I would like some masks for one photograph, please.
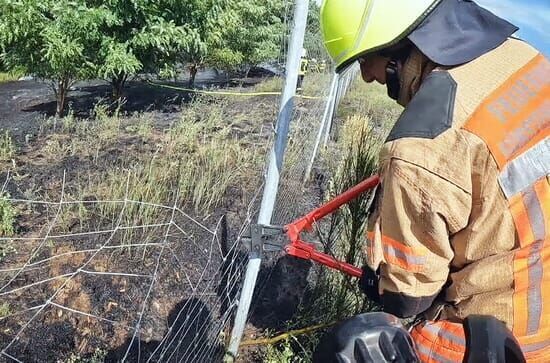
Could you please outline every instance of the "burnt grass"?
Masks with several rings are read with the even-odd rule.
[[[118,206],[106,214],[96,195],[80,195],[86,210],[84,218],[71,206],[59,212],[58,205],[16,203],[16,237],[35,237],[32,242],[13,241],[16,251],[0,261],[0,270],[23,265],[38,246],[42,245],[30,263],[53,257],[49,262],[25,270],[16,277],[7,290],[22,288],[16,292],[0,297],[0,303],[9,304],[8,318],[0,317],[0,348],[4,349],[24,325],[24,330],[5,352],[24,362],[63,362],[72,357],[91,357],[98,348],[104,352],[106,362],[117,362],[126,356],[127,361],[199,361],[207,348],[213,360],[221,360],[229,334],[227,328],[218,335],[222,321],[232,319],[241,276],[246,260],[246,251],[232,244],[246,218],[249,204],[260,184],[263,170],[250,170],[249,185],[231,185],[220,203],[210,210],[196,210],[190,203],[180,206],[190,217],[176,212],[173,220],[185,233],[173,228],[166,234],[166,227],[152,227],[129,235],[123,230],[101,234],[77,235],[89,231],[112,230],[123,205]],[[152,122],[151,138],[146,138],[123,130],[112,143],[93,155],[52,155],[47,148],[48,142],[71,139],[72,133],[53,128],[46,120],[52,115],[55,105],[47,85],[32,80],[0,84],[0,131],[9,130],[17,147],[17,153],[13,160],[0,161],[0,182],[11,176],[6,188],[11,198],[30,199],[29,194],[40,200],[60,201],[65,177],[64,195],[69,200],[80,193],[78,186],[86,180],[96,180],[117,165],[122,168],[130,162],[141,162],[143,155],[154,155],[158,148],[156,137],[177,120],[194,99],[192,94],[152,86],[141,82],[131,82],[126,89],[121,130],[140,122],[135,113],[146,114]],[[287,257],[266,256],[250,318],[250,331],[281,330],[296,311],[306,289],[310,263]],[[232,99],[227,117],[241,120],[232,131],[232,137],[240,137],[261,126],[266,139],[255,140],[265,146],[278,104],[277,97]],[[78,83],[68,101],[77,123],[92,116],[93,105],[108,98],[110,89],[102,82]],[[160,245],[170,241],[170,250],[157,247],[139,247],[97,250],[101,245],[112,246],[127,243],[144,243]],[[85,269],[70,280],[56,279],[26,288],[29,283],[73,273],[91,258]],[[171,221],[172,210],[154,210],[154,218],[158,223]],[[50,235],[77,234],[68,238],[40,239],[51,226]],[[0,272],[0,285],[4,286],[14,275]],[[137,276],[116,276],[97,274],[93,272],[121,272]],[[46,307],[26,326],[40,306],[48,302],[56,303]],[[258,357],[254,351],[247,351],[243,359],[248,361]],[[197,220],[216,234],[216,238],[189,218]],[[156,273],[155,288],[149,292],[150,278]],[[149,300],[141,315],[142,302],[147,295]],[[133,338],[140,315],[139,335]],[[168,198],[164,203],[169,206],[173,199]],[[225,217],[227,228],[220,222]],[[266,150],[260,149],[262,159]]]

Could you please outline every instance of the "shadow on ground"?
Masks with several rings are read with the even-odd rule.
[[[212,323],[211,313],[207,305],[197,298],[182,300],[171,311],[168,317],[168,324],[171,328],[167,333],[162,341],[151,341],[147,342],[136,339],[128,350],[131,341],[131,337],[120,347],[109,352],[105,358],[105,362],[119,362],[126,355],[126,362],[148,361],[149,358],[152,362],[199,362],[207,349],[222,354],[223,346],[208,335],[209,330],[203,328]]]

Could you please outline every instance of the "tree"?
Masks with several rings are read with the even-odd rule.
[[[221,68],[230,69],[238,66],[245,69],[247,75],[250,68],[263,62],[276,59],[280,51],[284,29],[283,17],[284,13],[284,4],[282,0],[242,0],[233,2],[231,8],[233,12],[232,22],[223,35],[222,40],[222,45],[212,51],[211,64]]]
[[[49,81],[56,98],[56,116],[62,116],[64,110],[68,92],[72,84],[77,80],[87,78],[93,74],[94,70],[93,61],[96,55],[97,46],[100,41],[99,30],[102,26],[107,25],[114,20],[109,10],[104,6],[93,8],[88,7],[82,2],[62,0],[0,0],[0,47],[5,65],[9,70],[18,69],[37,78]]]
[[[168,2],[158,1],[110,0],[106,1],[88,1],[96,6],[107,3],[114,17],[115,21],[101,29],[102,40],[97,55],[97,75],[111,83],[113,96],[118,100],[121,96],[124,85],[129,78],[141,72],[156,74],[160,72],[172,69],[176,55],[189,49],[189,42],[197,36],[196,31],[184,22],[177,23],[166,18],[178,13],[178,9]]]
[[[193,87],[197,72],[206,65],[214,63],[213,58],[216,50],[223,46],[224,35],[236,20],[236,12],[232,9],[231,4],[234,0],[164,0],[165,18],[175,24],[186,24],[186,26],[194,31],[188,38],[188,42],[184,50],[180,52],[176,60],[183,61],[187,64],[190,75],[189,86]]]

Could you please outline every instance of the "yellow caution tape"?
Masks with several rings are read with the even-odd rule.
[[[284,340],[292,336],[296,336],[305,334],[310,333],[314,331],[329,327],[335,324],[335,322],[331,323],[321,324],[301,329],[293,330],[286,332],[270,338],[264,338],[242,341],[240,345],[241,347],[245,346],[262,345],[271,345],[276,343],[282,340]]]
[[[281,92],[249,92],[251,93],[246,92],[240,93],[241,92],[218,91],[210,91],[194,89],[173,86],[154,83],[149,81],[147,83],[154,86],[164,88],[194,93],[216,95],[220,95],[243,96],[260,96],[277,95],[281,95]],[[307,96],[301,95],[296,95],[296,97],[307,99],[323,99],[324,97]]]

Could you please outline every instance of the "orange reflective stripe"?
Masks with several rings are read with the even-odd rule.
[[[419,248],[415,249],[384,235],[382,235],[382,245],[385,258],[387,263],[398,266],[408,271],[417,273],[422,271],[426,262],[426,250],[423,248]]]
[[[417,326],[411,331],[411,335],[416,344],[417,349],[420,358],[422,362],[462,362],[465,354],[465,338],[463,326],[457,323],[452,323],[448,321],[443,321],[439,322],[426,322]]]
[[[550,63],[544,56],[539,54],[524,67],[517,72],[483,102],[466,123],[463,128],[481,137],[485,141],[498,165],[501,170],[507,162],[539,142],[549,135],[550,127]]]
[[[509,203],[509,207],[514,220],[521,248],[527,246],[529,242],[534,240],[534,238],[529,219],[529,216],[525,207],[524,200],[521,193],[510,198]]]
[[[549,156],[550,144],[550,62],[543,56],[539,54],[509,79],[486,99],[482,103],[465,124],[464,129],[480,137],[488,147],[500,171],[499,180],[502,190],[507,198],[518,236],[519,246],[514,252],[513,266],[514,280],[513,309],[513,334],[520,339],[524,349],[534,355],[540,355],[542,351],[548,349],[545,342],[550,342],[550,331],[547,327],[550,314],[550,186],[546,175],[550,174]]]
[[[550,330],[543,327],[547,323],[545,317],[550,316],[550,245],[549,241],[550,227],[550,184],[545,176],[531,186],[510,199],[510,208],[515,221],[521,248],[516,251],[513,262],[514,276],[514,284],[513,307],[514,314],[513,331],[516,336],[527,340],[532,347],[544,341],[550,341]]]
[[[518,340],[526,358],[528,362],[542,362],[546,363],[550,361],[550,338],[542,339],[539,337],[543,336],[550,337],[550,333],[549,329],[545,329],[539,334],[534,336],[528,337],[519,337]]]

